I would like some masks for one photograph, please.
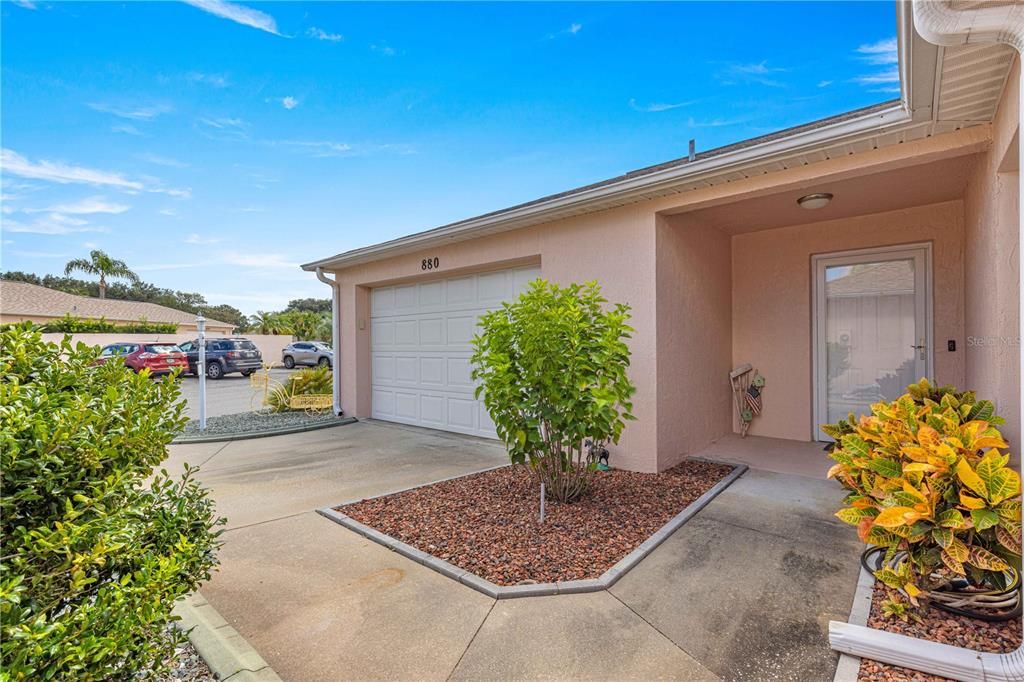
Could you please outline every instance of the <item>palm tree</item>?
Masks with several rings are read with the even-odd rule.
[[[73,259],[66,264],[65,271],[65,277],[76,271],[99,276],[99,299],[105,298],[107,284],[106,277],[125,279],[133,283],[140,282],[139,277],[133,272],[128,267],[123,261],[114,259],[101,250],[92,250],[89,259]]]
[[[250,323],[255,333],[272,335],[287,334],[292,333],[287,321],[283,319],[280,313],[272,312],[257,311],[255,315],[250,316]]]

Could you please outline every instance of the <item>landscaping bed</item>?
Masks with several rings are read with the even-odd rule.
[[[998,622],[988,622],[949,613],[935,608],[929,609],[920,622],[910,619],[905,622],[897,618],[886,618],[882,616],[881,603],[894,592],[884,585],[876,582],[872,597],[872,604],[868,622],[869,627],[982,652],[997,653],[1008,653],[1018,649],[1022,640],[1022,628],[1020,619]],[[860,682],[887,682],[898,681],[927,682],[944,682],[945,678],[863,659],[858,677]]]
[[[200,656],[191,643],[187,641],[175,648],[175,659],[170,670],[159,678],[156,682],[212,682],[217,679],[206,663]]]
[[[545,523],[539,523],[539,482],[526,466],[510,466],[338,507],[340,513],[500,586],[592,579],[600,576],[733,470],[731,466],[689,459],[662,474],[647,474],[615,470],[597,473],[586,497],[570,504],[547,501]]]
[[[205,431],[199,431],[199,421],[194,419],[188,422],[180,438],[185,439],[204,437],[240,435],[285,429],[319,426],[340,420],[329,411],[321,414],[308,414],[303,411],[289,411],[276,413],[263,410],[207,418]]]

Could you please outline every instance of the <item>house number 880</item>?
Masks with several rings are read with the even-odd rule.
[[[431,270],[439,268],[439,257],[434,257],[432,258],[426,258],[421,261],[421,270]]]

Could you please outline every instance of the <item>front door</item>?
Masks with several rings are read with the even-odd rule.
[[[873,402],[896,399],[904,393],[907,385],[923,377],[931,377],[930,270],[930,244],[924,244],[819,255],[813,258],[814,296],[814,374],[815,436],[821,440],[829,440],[819,429],[822,424],[835,422],[852,412],[857,415],[868,413]]]

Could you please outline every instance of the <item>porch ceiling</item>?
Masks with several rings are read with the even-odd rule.
[[[889,211],[952,200],[962,197],[975,156],[947,158],[939,161],[800,188],[685,213],[687,218],[732,234],[736,234]],[[822,209],[806,210],[797,205],[797,199],[804,195],[826,191],[834,195],[832,202]]]

